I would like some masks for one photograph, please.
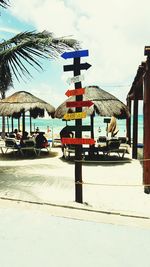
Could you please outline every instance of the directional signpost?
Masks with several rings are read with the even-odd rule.
[[[79,127],[77,128],[79,129],[77,129],[75,125],[67,125],[66,127],[66,131],[77,131],[75,130],[83,131],[81,132],[86,131],[90,131],[91,133],[91,124],[90,126],[88,125],[82,125]]]
[[[91,145],[95,144],[95,140],[91,138],[62,138],[62,143],[65,144],[76,144],[78,145],[81,144],[79,145],[83,144],[87,144]]]
[[[69,97],[69,96],[82,95],[85,93],[85,88],[77,88],[79,89],[71,90],[67,90],[65,94],[65,95]]]
[[[69,107],[89,107],[93,105],[93,102],[88,100],[89,101],[77,101],[79,102],[75,101],[70,101],[66,103],[66,106]]]
[[[80,82],[84,80],[84,76],[82,75],[75,75],[77,76],[73,77],[67,79],[67,82],[70,86],[70,84]]]
[[[66,113],[63,118],[66,120],[74,120],[86,118],[86,112],[78,112],[76,113]]]
[[[75,87],[75,90],[69,90],[65,93],[68,97],[71,96],[76,96],[76,101],[68,101],[66,105],[68,106],[66,107],[75,107],[75,112],[73,113],[67,113],[64,115],[64,119],[69,120],[75,120],[75,126],[68,126],[70,130],[74,129],[75,133],[75,138],[62,138],[62,143],[67,144],[75,144],[75,197],[75,201],[81,203],[83,203],[82,189],[82,145],[85,144],[93,145],[95,143],[94,139],[90,138],[82,138],[82,131],[90,131],[91,127],[86,125],[84,127],[82,124],[82,119],[86,117],[86,112],[82,112],[82,107],[89,107],[94,104],[90,101],[83,101],[83,94],[85,93],[85,89],[83,88],[81,83],[84,79],[84,76],[80,74],[81,69],[82,70],[86,70],[92,66],[86,62],[87,63],[80,63],[80,59],[83,57],[87,57],[89,55],[88,50],[76,50],[78,51],[66,52],[61,55],[64,59],[74,58],[74,61],[72,65],[65,65],[64,67],[64,71],[73,71],[74,76],[70,78],[66,81],[70,84],[74,83]]]
[[[89,55],[89,51],[87,50],[75,50],[77,51],[65,52],[61,55],[64,59],[74,58],[87,57]]]
[[[65,65],[64,67],[64,71],[74,71],[74,70],[76,66],[74,65]],[[91,67],[91,65],[87,63],[84,63],[80,64],[80,70],[86,69],[86,70]],[[81,75],[80,77],[82,77]]]

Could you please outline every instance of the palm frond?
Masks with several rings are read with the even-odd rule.
[[[9,5],[9,0],[0,0],[0,6],[4,8],[8,7]]]
[[[8,40],[4,41],[0,43],[0,62],[1,66],[4,62],[7,66],[7,68],[10,68],[17,79],[19,80],[19,76],[23,76],[20,74],[26,75],[26,74],[30,75],[29,71],[21,61],[22,60],[26,61],[30,65],[35,68],[37,67],[42,69],[42,68],[38,59],[41,58],[55,58],[59,56],[59,54],[68,49],[79,49],[79,44],[76,40],[72,39],[62,38],[54,38],[52,33],[49,33],[45,31],[41,33],[29,32],[19,33],[14,37]]]

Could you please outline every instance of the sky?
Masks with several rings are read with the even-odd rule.
[[[6,10],[1,9],[0,24],[1,39],[6,39],[20,32],[33,30],[40,31],[46,30],[54,33],[55,37],[68,36],[76,39],[80,42],[81,50],[89,50],[89,56],[81,59],[81,62],[87,62],[93,66],[90,69],[81,71],[84,76],[84,80],[82,83],[82,87],[89,85],[96,85],[116,96],[125,103],[127,94],[130,89],[138,68],[142,61],[146,60],[144,53],[144,47],[150,43],[150,22],[149,18],[150,2],[147,0],[140,1],[130,0],[109,0],[107,1],[97,0],[15,0],[10,0],[11,7]],[[7,96],[17,91],[23,90],[28,91],[52,104],[55,108],[61,104],[66,99],[65,92],[69,89],[74,89],[73,85],[68,85],[67,79],[73,75],[72,72],[63,73],[63,65],[73,64],[73,59],[66,60],[60,57],[55,60],[48,60],[42,61],[43,71],[38,72],[32,69],[31,71],[33,79],[18,82],[14,79],[14,88],[8,91]]]

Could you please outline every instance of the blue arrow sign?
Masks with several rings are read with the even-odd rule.
[[[74,58],[85,57],[89,55],[89,51],[87,50],[75,50],[77,51],[67,52],[63,52],[65,53],[61,54],[61,57],[65,58],[63,59]]]

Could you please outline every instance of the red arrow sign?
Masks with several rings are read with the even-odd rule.
[[[93,105],[93,102],[89,100],[87,101],[72,101],[66,102],[66,107],[89,107]]]
[[[64,94],[69,97],[69,96],[82,95],[85,93],[85,88],[77,88],[79,89],[71,90],[66,90],[68,91]]]
[[[63,144],[76,144],[78,145],[81,144],[79,145],[84,144],[94,145],[95,144],[95,140],[91,138],[62,138],[61,141]]]

